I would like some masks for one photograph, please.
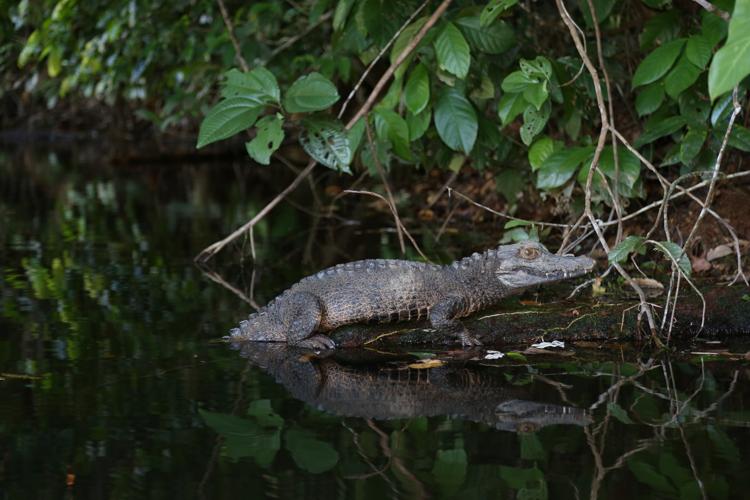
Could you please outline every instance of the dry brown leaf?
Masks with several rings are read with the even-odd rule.
[[[710,262],[724,257],[730,255],[734,254],[734,249],[728,244],[722,244],[711,249],[707,252],[706,256],[706,260]]]

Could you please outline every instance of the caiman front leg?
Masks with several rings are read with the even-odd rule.
[[[463,298],[456,296],[449,296],[439,302],[431,308],[429,318],[431,323],[434,328],[460,340],[463,346],[475,346],[482,345],[478,339],[469,334],[464,325],[456,318],[465,308],[466,304]]]
[[[285,297],[280,309],[280,316],[285,329],[288,343],[295,346],[318,350],[335,348],[335,342],[329,337],[322,334],[315,334],[319,327],[322,317],[323,311],[320,301],[314,294],[306,292],[298,292]]]

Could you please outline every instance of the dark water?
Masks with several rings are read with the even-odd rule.
[[[273,192],[274,173],[254,177],[248,169],[214,165],[118,167],[82,163],[68,155],[26,152],[0,156],[0,498],[403,498],[436,497],[541,499],[550,498],[750,498],[750,362],[727,359],[652,358],[619,348],[591,351],[568,345],[566,355],[514,356],[485,361],[485,351],[463,353],[439,351],[399,352],[350,351],[321,356],[279,348],[238,349],[215,341],[251,308],[237,293],[212,281],[192,264],[192,257],[203,247],[254,213]],[[348,201],[334,218],[320,222],[284,203],[255,231],[258,258],[252,298],[262,304],[294,280],[322,266],[359,257],[396,256],[395,235],[356,225],[370,212]],[[221,255],[219,275],[248,298],[252,280],[251,260],[235,264],[251,251],[246,241]],[[428,252],[437,253],[427,228],[418,237]]]

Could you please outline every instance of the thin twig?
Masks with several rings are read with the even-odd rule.
[[[265,65],[277,55],[291,46],[301,39],[305,37],[323,23],[332,17],[334,11],[332,10],[325,13],[318,18],[316,22],[310,25],[304,30],[298,34],[290,38],[272,51],[263,63]]]
[[[372,60],[349,93],[337,116],[339,119],[343,116],[348,105],[364,82],[367,77],[374,67],[401,34],[424,8],[428,5],[430,0],[425,0],[409,17],[400,27],[383,47],[373,60]]]
[[[523,222],[539,226],[555,227],[560,228],[569,228],[573,226],[568,224],[564,224],[544,222],[531,221],[512,216],[506,213],[500,212],[479,203],[475,201],[466,195],[450,187],[447,187],[449,195],[455,194],[472,204],[493,214],[511,220]]]
[[[234,47],[235,53],[235,58],[244,72],[249,72],[250,70],[248,63],[243,57],[240,44],[235,34],[233,25],[223,0],[217,0],[227,32]]]
[[[692,0],[696,3],[708,11],[720,17],[726,21],[730,21],[730,17],[729,13],[717,7],[706,0]]]

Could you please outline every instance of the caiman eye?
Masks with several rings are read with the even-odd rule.
[[[539,257],[540,253],[539,249],[532,247],[524,247],[520,249],[519,254],[520,257],[527,260],[533,260]]]

